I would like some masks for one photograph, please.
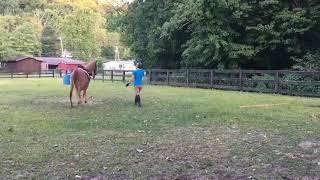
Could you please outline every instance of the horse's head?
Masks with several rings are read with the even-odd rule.
[[[92,75],[92,76],[94,80],[97,73],[97,61],[92,61],[90,62],[89,63],[85,65],[85,67]]]

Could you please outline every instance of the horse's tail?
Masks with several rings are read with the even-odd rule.
[[[73,94],[73,91],[74,85],[72,81],[71,86],[70,93],[69,98],[70,96],[70,102],[72,108],[73,106],[72,98]]]
[[[73,90],[75,85],[74,82],[75,84],[75,79],[76,75],[75,75],[77,71],[76,69],[72,74],[71,79],[71,84],[70,95],[69,95],[71,107],[73,107],[72,97],[73,95]]]
[[[97,74],[97,62],[95,60],[94,69],[94,74],[93,78],[95,81],[95,77]]]

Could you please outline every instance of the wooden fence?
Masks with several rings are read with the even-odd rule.
[[[286,71],[288,70],[214,70],[192,69],[180,69],[176,70],[158,69],[151,69],[146,71],[145,83],[156,85],[163,85],[187,87],[192,87],[209,88],[229,90],[249,91],[253,92],[272,93],[305,96],[320,97],[320,72]],[[130,79],[132,72],[130,71],[116,71],[108,70],[99,72],[97,78],[103,81],[120,81],[125,82]]]
[[[53,70],[48,70],[37,72],[20,73],[12,72],[4,70],[0,71],[0,78],[12,78],[10,79],[19,78],[38,78],[51,77],[55,77],[55,71]]]
[[[256,92],[285,94],[292,95],[307,96],[320,97],[320,72],[304,72],[300,71],[268,70],[203,70],[195,69],[173,70],[153,69],[149,71],[149,80],[150,84],[161,85],[181,86],[186,87],[198,87],[230,90],[251,91]]]
[[[250,91],[254,92],[271,93],[305,96],[320,97],[320,72],[287,71],[285,70],[214,70],[192,69],[179,69],[175,70],[159,69],[146,70],[146,76],[144,80],[146,84],[175,86],[209,88],[229,90]],[[120,81],[124,83],[128,81],[132,75],[132,71],[106,70],[99,70],[95,80],[110,81]],[[58,77],[62,77],[62,72],[56,72],[52,70],[32,73],[17,73],[0,71],[0,78],[25,78]]]
[[[114,70],[99,70],[97,74],[95,79],[97,80],[108,81],[113,81],[111,82],[118,81],[125,82],[129,81],[132,76],[132,71]]]

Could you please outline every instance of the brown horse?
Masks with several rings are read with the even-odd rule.
[[[82,102],[81,97],[81,92],[83,92],[83,96],[82,94],[85,103],[87,103],[87,89],[88,89],[91,77],[91,75],[94,80],[97,73],[97,68],[96,61],[91,61],[93,62],[90,62],[84,66],[80,66],[76,69],[75,69],[71,75],[71,80],[70,99],[71,107],[73,107],[72,97],[73,91],[75,88],[78,98],[79,98],[78,103],[79,104],[83,103]]]

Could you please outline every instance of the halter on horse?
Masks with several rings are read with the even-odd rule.
[[[90,62],[84,66],[80,66],[76,69],[74,71],[72,74],[71,85],[70,95],[70,99],[71,107],[73,107],[72,97],[73,91],[74,87],[75,88],[77,95],[79,99],[78,104],[80,104],[82,103],[81,96],[81,92],[83,92],[83,94],[84,102],[87,103],[86,95],[87,93],[87,89],[88,89],[91,77],[91,75],[94,80],[97,73],[97,70],[96,61],[91,61],[93,62]]]

